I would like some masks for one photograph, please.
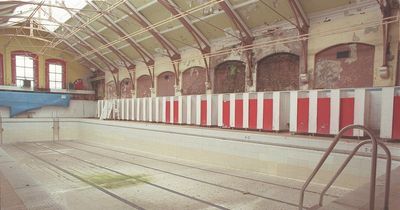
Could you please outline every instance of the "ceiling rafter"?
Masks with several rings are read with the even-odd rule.
[[[249,27],[247,26],[239,15],[234,9],[233,7],[228,0],[223,1],[219,2],[219,4],[225,13],[231,20],[237,29],[238,29],[242,40],[241,40],[243,44],[250,44],[253,42],[254,38]]]
[[[119,0],[114,3],[115,4],[110,5],[107,9],[102,12],[95,15],[89,19],[89,20],[82,24],[82,27],[86,27],[87,26],[91,23],[102,17],[109,12],[120,5],[126,1],[127,0]],[[65,36],[66,39],[74,35],[82,29],[78,28],[73,30],[68,34],[66,35]],[[58,42],[53,43],[50,45],[44,46],[42,50],[44,51],[48,48],[55,47],[62,42],[60,41],[56,41]],[[90,2],[89,0],[88,3]],[[96,49],[95,51],[97,51]]]
[[[296,22],[296,24],[295,25],[299,33],[299,35],[303,37],[300,41],[302,45],[302,51],[300,56],[303,64],[300,67],[300,73],[304,75],[306,75],[306,74],[308,70],[308,38],[307,34],[309,33],[309,27],[310,27],[308,18],[302,6],[298,0],[288,0],[291,9]],[[308,79],[302,79],[305,83]]]
[[[142,46],[135,41],[132,37],[128,37],[126,40],[129,44],[130,46],[136,50],[143,60],[143,61],[146,65],[150,78],[151,76],[152,82],[152,87],[154,87],[154,63],[155,65],[154,57]],[[108,26],[121,37],[125,37],[129,35],[128,34],[122,27],[115,23],[114,22],[108,15],[105,15],[104,18],[109,24]],[[101,10],[96,4],[92,2],[88,2],[92,7],[99,11],[101,11]],[[136,65],[134,65],[129,67],[129,69],[135,69]]]
[[[242,46],[247,46],[252,44],[254,40],[254,38],[249,27],[248,27],[239,15],[234,9],[232,5],[230,4],[229,0],[226,0],[219,3],[222,9],[231,20],[235,26],[237,30],[239,30]],[[244,52],[246,60],[247,68],[246,81],[249,86],[253,86],[253,75],[252,77],[254,64],[253,63],[253,53],[251,49],[249,50],[245,50]]]
[[[199,11],[203,9],[212,5],[217,4],[224,0],[210,0],[205,3],[198,6],[192,8],[179,15],[180,16],[185,16],[189,15],[194,12]],[[126,40],[132,37],[145,33],[149,31],[149,28],[142,28],[132,33],[127,34],[127,36],[121,38],[116,40],[109,43],[109,45],[114,45]],[[166,24],[179,18],[177,17],[179,16],[173,16],[168,18],[151,25],[152,28],[158,27]],[[102,46],[98,47],[98,49],[103,49],[107,47],[104,45]],[[93,54],[94,50],[90,52],[86,53],[86,55],[88,55]]]
[[[129,1],[125,2],[124,3],[124,4],[127,8],[130,11],[126,11],[120,8],[118,9],[123,12],[140,24],[142,27],[148,29],[148,30],[167,52],[168,56],[171,60],[172,62],[175,75],[175,84],[179,86],[179,79],[180,75],[179,66],[178,62],[174,62],[181,59],[181,56],[179,50],[154,27],[152,26],[153,24],[148,21]],[[154,82],[154,77],[153,79],[153,84]]]
[[[124,64],[127,68],[131,65],[132,65],[129,58],[127,58],[127,56],[123,54],[117,49],[113,46],[110,46],[107,48],[114,52],[117,56]],[[99,41],[99,42],[103,44],[107,44],[109,42],[105,37],[98,33],[96,31],[92,26],[88,25],[87,27],[92,34],[93,34],[95,39]],[[68,11],[71,16],[72,17],[76,18],[80,23],[84,23],[84,20],[76,14],[74,14],[69,11]],[[84,32],[87,33],[87,32],[83,30],[80,32]]]
[[[204,36],[204,34],[199,31],[199,29],[194,26],[190,19],[189,19],[185,16],[181,16],[183,17],[179,17],[179,20],[182,24],[191,34],[193,38],[194,38],[202,52],[207,53],[209,53],[211,48],[209,40]],[[182,13],[174,2],[170,0],[158,0],[158,2],[162,5],[173,15],[177,15]]]
[[[72,34],[73,37],[77,38],[86,49],[88,49],[88,51],[93,50],[95,50],[95,55],[100,58],[101,61],[108,67],[110,71],[116,71],[114,70],[119,68],[111,61],[105,56],[99,53],[91,44],[84,40],[75,33],[71,33],[73,32],[73,30],[67,27],[64,27],[68,32]],[[49,19],[63,27],[64,23],[62,23],[58,21],[50,16],[49,15]],[[56,41],[60,43],[64,41],[65,43],[66,39],[64,36],[60,38],[58,35],[59,39]],[[57,33],[51,32],[55,34]],[[44,53],[44,52],[45,51],[41,52]],[[112,67],[114,68],[111,68]]]
[[[204,21],[208,19],[224,13],[223,11],[216,11],[216,12],[210,15],[203,17],[198,18],[193,20],[191,20],[192,24],[198,23],[199,22]],[[236,10],[255,3],[260,0],[249,0],[249,1],[236,5],[233,8]],[[184,26],[183,25],[180,25],[167,29],[159,32],[162,34],[177,30],[184,28]],[[139,43],[142,42],[151,38],[153,37],[150,35],[139,39],[137,39],[138,44]],[[130,46],[128,45],[124,45],[120,47],[118,47],[118,49],[122,49]],[[127,15],[123,17],[122,17],[115,22],[119,22],[127,17]],[[99,28],[99,32],[103,31],[108,28],[104,27],[100,29]],[[86,37],[83,39],[87,39],[91,37]],[[107,52],[105,53],[111,53],[111,51]]]
[[[124,3],[124,4],[129,11],[124,10],[120,8],[118,9],[123,12],[140,24],[143,28],[149,28],[148,32],[150,32],[162,46],[166,49],[168,54],[172,61],[176,60],[181,58],[179,51],[174,45],[161,34],[158,30],[151,26],[154,25],[148,21],[129,1],[128,1]]]
[[[129,38],[125,40],[137,51],[142,58],[145,64],[148,65],[154,65],[154,57],[143,47],[130,37]],[[109,16],[105,15],[104,18],[109,24],[113,29],[120,37],[124,37],[128,35],[128,33],[121,27],[112,20]],[[91,6],[97,10],[101,11],[101,10],[97,5],[92,2],[88,2]]]
[[[99,70],[104,71],[102,67],[93,61],[85,57],[82,57],[82,59],[83,59],[90,63],[99,69]],[[70,43],[65,40],[62,42],[64,43],[70,48],[74,51],[79,54],[81,54],[81,51],[76,48],[70,44]]]
[[[394,1],[390,0],[377,0],[378,5],[379,4],[382,16],[383,16],[382,34],[383,38],[383,52],[382,67],[388,67],[389,58],[390,54],[390,37],[389,39],[390,29],[391,29],[388,22],[391,20],[392,13],[395,13],[398,11],[399,7],[395,8],[392,6],[399,3],[394,3]],[[396,12],[393,11],[393,8],[397,10]]]
[[[177,19],[181,22],[181,23],[189,32],[192,36],[196,42],[203,56],[204,63],[206,68],[206,84],[209,84],[210,81],[209,68],[208,60],[206,55],[210,53],[211,51],[210,43],[208,39],[195,27],[187,16],[182,16]],[[161,5],[169,11],[172,15],[177,16],[183,12],[179,10],[179,9],[177,5],[171,0],[157,0]],[[209,87],[209,85],[206,86]]]

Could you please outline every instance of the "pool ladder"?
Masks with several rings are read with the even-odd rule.
[[[386,168],[385,187],[384,210],[389,210],[390,179],[391,167],[391,153],[386,145],[376,140],[369,129],[363,126],[359,125],[350,125],[343,128],[335,138],[329,147],[326,151],[316,167],[306,181],[303,186],[300,193],[299,210],[303,210],[304,195],[306,190],[310,183],[323,165],[345,132],[351,129],[356,129],[363,130],[371,139],[362,141],[355,147],[330,181],[323,190],[320,195],[319,206],[323,206],[323,200],[324,196],[327,191],[332,185],[350,161],[361,147],[362,146],[368,144],[372,144],[372,158],[371,163],[370,182],[369,205],[369,210],[374,210],[375,204],[376,173],[377,170],[378,146],[383,149],[386,154]]]

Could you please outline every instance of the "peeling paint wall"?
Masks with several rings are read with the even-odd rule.
[[[106,99],[116,99],[117,97],[117,92],[116,87],[114,81],[109,81],[106,85]]]
[[[204,60],[200,51],[191,47],[180,49],[182,59],[179,64],[180,74],[180,87],[183,95],[190,94],[204,94],[204,78],[191,78],[187,75],[198,77],[196,74],[184,71],[193,67],[209,67],[210,82],[214,93],[223,92],[234,92],[272,90],[325,88],[343,87],[392,86],[400,83],[400,76],[398,72],[399,28],[397,23],[390,23],[389,39],[391,43],[389,51],[389,78],[382,78],[378,68],[382,66],[383,56],[383,48],[382,27],[375,24],[380,24],[381,13],[377,4],[373,6],[359,6],[351,8],[339,8],[309,15],[310,20],[308,53],[305,59],[302,59],[302,45],[300,41],[285,41],[298,36],[298,30],[288,22],[279,22],[273,25],[265,25],[251,30],[255,38],[253,44],[257,46],[253,51],[252,61],[254,65],[251,73],[244,53],[235,49],[240,46],[240,42],[237,38],[230,36],[223,37],[211,41],[211,53],[227,52],[208,58]],[[320,52],[331,47],[348,43],[363,43],[373,46],[374,50],[371,58],[371,50],[354,45],[347,47],[353,57],[343,60]],[[277,63],[272,62],[265,64],[260,60],[278,53],[289,53],[298,56],[298,71],[289,75],[290,64],[290,61],[285,68],[282,60],[275,58]],[[163,55],[156,55],[154,68],[155,82],[155,90],[159,90],[157,81],[158,76],[164,72],[175,72],[170,59]],[[243,62],[243,69],[238,76],[237,80],[228,77],[228,71],[218,72],[218,68],[227,61]],[[147,67],[139,61],[136,66],[135,80],[144,75],[149,75]],[[276,71],[267,73],[263,72],[266,65],[279,67],[279,75]],[[305,82],[300,83],[298,88],[294,83],[299,81],[299,72],[307,72]],[[369,70],[358,79],[352,77],[367,66]],[[128,78],[123,69],[119,74],[119,78]],[[106,75],[106,82],[109,81],[110,75]],[[191,80],[191,86],[184,81]],[[307,59],[308,67],[304,67]],[[252,87],[249,79],[253,80]],[[367,23],[377,23],[374,24],[363,25]]]
[[[215,70],[214,81],[214,93],[235,93],[244,92],[245,90],[245,63],[238,61],[227,61],[217,66]]]
[[[174,96],[175,94],[175,87],[174,89],[175,81],[175,74],[172,72],[163,72],[163,73],[157,76],[157,96]]]
[[[328,48],[316,54],[315,62],[315,73],[314,71],[315,88],[337,88],[360,87],[373,87],[374,50],[374,46],[358,43],[352,43],[348,44],[343,44]],[[338,57],[341,52],[349,55],[343,58],[338,58]]]
[[[317,53],[330,47],[346,43],[365,43],[374,47],[374,55],[371,61],[372,63],[373,78],[372,85],[367,85],[376,87],[383,86],[391,86],[395,85],[396,78],[398,43],[399,32],[398,29],[398,23],[394,23],[390,24],[391,28],[390,33],[390,39],[391,43],[389,51],[389,78],[383,78],[380,76],[379,67],[381,67],[383,63],[383,32],[381,26],[362,26],[366,23],[380,23],[379,20],[383,17],[378,7],[366,9],[362,8],[356,9],[346,12],[337,12],[335,16],[325,17],[328,15],[323,14],[318,18],[312,18],[310,29],[310,34],[318,34],[309,39],[308,61],[309,67],[308,71],[310,80],[309,85],[304,89],[320,88],[326,86],[316,85],[317,81],[314,81],[316,73]],[[332,62],[327,62],[324,64],[338,71],[338,63]],[[349,83],[346,87],[356,87],[361,85]],[[356,53],[361,53],[359,49]],[[359,59],[362,56],[358,55]]]
[[[151,95],[151,88],[152,84],[151,77],[148,75],[141,75],[137,80],[137,88],[136,86],[137,91],[136,96],[137,98],[150,97]]]
[[[205,84],[206,80],[206,72],[205,68],[196,66],[185,70],[182,74],[182,95],[188,95],[205,94],[206,92],[206,88]]]
[[[299,90],[299,56],[293,54],[285,53],[278,53],[266,57],[260,60],[257,65],[257,91],[269,91],[292,90]]]

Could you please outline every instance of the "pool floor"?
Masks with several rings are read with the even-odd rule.
[[[59,141],[53,142],[21,143],[1,146],[0,161],[2,195],[8,195],[10,199],[1,199],[1,209],[106,209],[160,209],[164,210],[173,209],[270,209],[280,209],[285,210],[298,209],[299,192],[303,182],[295,180],[246,171],[229,169],[198,163],[175,159],[137,151],[132,148],[122,148],[98,143],[78,141]],[[306,193],[305,205],[306,209],[317,204],[322,186],[313,184]],[[333,188],[324,199],[326,204],[338,198],[350,190],[339,188]]]

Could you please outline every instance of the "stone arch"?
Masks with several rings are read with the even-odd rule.
[[[236,93],[245,92],[245,70],[246,66],[244,62],[235,60],[230,60],[222,63],[216,66],[214,73],[214,93]]]
[[[361,43],[345,43],[341,44],[335,45],[322,50],[315,55],[314,86],[316,88],[346,88],[369,87],[373,86],[374,68],[374,56],[375,50],[373,45]]]
[[[194,95],[205,94],[206,92],[206,88],[205,84],[206,80],[206,70],[204,67],[196,66],[195,67],[191,67],[183,71],[182,76],[182,95]]]
[[[258,61],[257,68],[257,91],[269,91],[292,90],[299,90],[299,56],[291,53],[281,52],[283,53],[276,53],[265,57]]]
[[[148,75],[141,75],[137,80],[137,92],[136,97],[138,98],[151,97],[151,93],[152,81],[151,77]]]
[[[157,76],[157,96],[174,96],[175,94],[175,86],[174,88],[175,82],[175,75],[173,72],[167,71],[162,73]]]

